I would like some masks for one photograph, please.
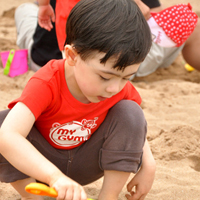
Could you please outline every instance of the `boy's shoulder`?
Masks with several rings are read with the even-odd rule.
[[[64,65],[65,61],[64,59],[60,59],[58,60],[51,60],[34,74],[32,78],[35,78],[48,81],[52,79],[53,77],[57,77],[59,74],[59,76],[64,73]]]

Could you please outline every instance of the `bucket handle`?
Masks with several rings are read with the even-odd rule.
[[[12,62],[13,59],[15,54],[15,50],[13,49],[11,49],[8,56],[6,64],[4,70],[4,75],[8,75],[10,71],[10,69]]]

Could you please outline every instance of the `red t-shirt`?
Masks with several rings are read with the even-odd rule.
[[[61,149],[71,149],[80,145],[85,141],[89,139],[90,137],[98,128],[105,118],[109,109],[118,102],[123,99],[133,100],[139,104],[141,103],[141,97],[132,84],[129,81],[120,92],[114,96],[98,103],[94,103],[84,104],[75,99],[70,92],[67,86],[64,70],[64,66],[65,60],[52,60],[34,74],[34,76],[30,79],[20,97],[9,104],[8,107],[11,108],[18,102],[23,102],[33,113],[36,119],[35,125],[40,132],[49,143],[56,148]]]
[[[69,15],[69,14],[72,9],[80,0],[57,0],[56,3],[55,13],[56,15],[56,20],[55,24],[56,28],[56,32],[58,44],[60,51],[63,51],[64,49],[64,45],[66,38],[66,25],[67,19]]]

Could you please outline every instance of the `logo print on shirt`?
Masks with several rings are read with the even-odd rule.
[[[98,119],[98,117],[95,117],[94,120],[89,120],[83,119],[81,122],[77,121],[68,122],[68,123],[62,125],[58,123],[54,123],[51,128],[49,136],[52,141],[57,145],[64,147],[69,147],[77,145],[81,142],[86,141],[90,138],[91,134],[91,129],[95,128],[97,126],[96,122]]]

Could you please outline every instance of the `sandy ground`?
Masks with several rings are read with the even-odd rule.
[[[151,190],[146,199],[149,200],[199,200],[200,198],[200,133],[200,72],[196,71],[191,72],[187,72],[184,67],[184,61],[180,55],[170,67],[166,69],[159,69],[153,74],[144,78],[137,78],[133,83],[140,93],[143,99],[142,107],[146,116],[148,123],[148,138],[153,153],[157,163],[157,168],[155,181]],[[14,12],[15,8],[27,0],[0,0],[0,51],[10,50],[11,48],[18,49],[16,45],[16,32],[14,18]],[[27,81],[34,73],[30,71],[22,75],[12,78],[3,75],[3,71],[2,64],[0,64],[0,110],[7,108],[7,103],[20,95]],[[19,200],[20,196],[11,188],[9,184],[0,183],[0,200]],[[166,7],[178,3],[191,3],[195,12],[200,16],[199,0],[175,0],[173,1],[163,0],[161,1]],[[86,191],[90,197],[97,198],[103,180],[101,179],[85,187]],[[125,187],[119,197],[120,200],[125,200],[124,194],[126,193]]]

